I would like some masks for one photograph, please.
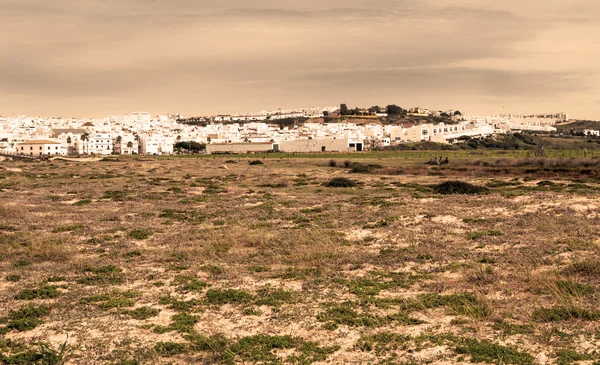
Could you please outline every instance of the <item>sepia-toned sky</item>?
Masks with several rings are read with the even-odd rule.
[[[140,109],[156,114],[179,112],[188,115],[249,112],[287,107],[337,105],[342,102],[352,106],[397,104],[405,108],[420,106],[435,109],[457,108],[466,113],[517,112],[567,112],[575,118],[600,119],[600,1],[591,0],[130,0],[0,0],[0,115],[22,114],[88,117],[127,113]]]

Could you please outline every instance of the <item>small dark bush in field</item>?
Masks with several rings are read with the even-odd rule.
[[[446,195],[455,194],[467,194],[472,195],[479,194],[483,194],[488,193],[489,189],[485,187],[473,185],[472,184],[460,181],[447,181],[433,187],[434,191],[440,194]]]
[[[352,163],[351,166],[350,172],[353,173],[368,173],[373,171],[374,170],[383,168],[383,166],[376,164],[370,164]]]
[[[250,165],[263,165],[264,163],[262,161],[258,160],[252,160],[254,161],[250,161],[249,164]]]
[[[21,276],[19,275],[13,274],[12,275],[8,275],[4,278],[8,281],[11,282],[17,282],[21,280]]]
[[[345,168],[349,168],[352,164],[352,162],[348,160],[344,161],[344,166]]]
[[[545,180],[543,181],[541,181],[536,184],[539,186],[555,186],[556,184],[554,182]]]
[[[356,182],[346,178],[333,178],[328,182],[324,184],[325,186],[330,187],[354,187],[357,185]]]
[[[138,240],[144,240],[150,237],[151,233],[149,231],[141,229],[134,229],[128,233],[128,237]]]
[[[328,164],[330,168],[331,167],[335,167],[337,166],[337,162],[334,160],[330,160]]]

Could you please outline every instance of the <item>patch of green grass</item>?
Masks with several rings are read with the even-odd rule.
[[[38,288],[32,289],[25,289],[21,291],[15,295],[15,299],[20,300],[48,299],[53,299],[59,297],[60,293],[57,289],[57,287],[53,286],[43,285]]]
[[[528,334],[533,333],[533,326],[529,325],[524,325],[512,324],[502,320],[494,323],[492,327],[494,330],[503,332],[506,335]]]
[[[92,200],[88,199],[83,199],[78,201],[73,204],[75,206],[83,206],[88,205],[92,203]]]
[[[141,307],[124,313],[128,315],[135,319],[139,320],[143,320],[157,316],[160,312],[160,310],[158,309],[146,307]]]
[[[168,327],[161,326],[157,326],[153,329],[155,333],[165,333],[175,331],[181,333],[187,333],[189,334],[194,333],[194,325],[199,321],[199,317],[183,312],[175,315],[171,318],[172,322]]]
[[[100,267],[95,268],[93,267],[87,267],[83,269],[84,273],[92,274],[93,275],[88,275],[78,279],[75,281],[79,284],[91,286],[96,285],[118,285],[124,283],[124,276],[122,273],[122,269],[117,267],[113,265],[107,265]]]
[[[284,362],[302,364],[309,364],[319,361],[325,361],[329,355],[340,349],[336,346],[328,347],[321,347],[313,342],[307,342],[299,338],[295,338],[288,335],[282,336],[261,335],[243,337],[223,351],[221,357],[226,364],[245,363],[280,364],[284,361],[273,352],[279,352],[285,350],[295,350],[294,353],[286,358]]]
[[[64,364],[68,357],[69,347],[66,342],[61,344],[56,350],[46,343],[42,342],[38,342],[35,348],[21,349],[22,351],[13,354],[9,356],[0,352],[0,363],[4,364],[23,365],[60,365]]]
[[[13,262],[13,266],[18,268],[22,267],[26,267],[31,265],[32,264],[31,261],[30,261],[26,259],[20,259]]]
[[[557,365],[569,365],[581,361],[586,361],[595,360],[598,358],[591,354],[582,354],[570,349],[557,350],[555,354],[557,358]]]
[[[466,293],[447,295],[441,295],[436,293],[421,295],[416,301],[405,304],[405,309],[410,310],[416,310],[443,307],[447,307],[455,313],[476,318],[484,318],[489,316],[491,311],[487,303],[478,300],[476,296],[470,293]]]
[[[60,226],[54,228],[52,232],[55,233],[69,232],[78,230],[85,227],[84,225],[80,224],[76,224],[72,225]]]
[[[17,282],[21,280],[23,278],[19,275],[15,274],[10,274],[5,277],[5,280],[11,282]]]
[[[230,289],[225,290],[215,289],[209,289],[206,294],[206,299],[207,303],[216,305],[231,304],[239,304],[252,302],[254,300],[254,296],[250,293],[244,290]]]
[[[128,232],[128,237],[137,240],[144,240],[150,237],[153,233],[148,230],[142,229],[135,229]]]
[[[7,329],[22,332],[31,330],[39,326],[42,322],[39,318],[46,316],[50,313],[50,308],[46,306],[41,306],[37,307],[30,304],[26,306],[22,306],[19,310],[10,312],[8,317],[9,321],[7,325]]]
[[[225,274],[226,270],[223,267],[215,265],[204,265],[200,267],[200,269],[209,273],[213,275],[213,276],[217,276]]]
[[[188,352],[188,348],[186,344],[182,343],[170,342],[158,342],[154,347],[154,351],[160,356],[168,357],[177,355],[182,354]]]
[[[385,352],[406,348],[411,339],[409,336],[402,335],[390,332],[383,332],[375,334],[361,336],[356,345],[356,348],[362,351],[367,352],[375,351],[379,356]]]
[[[93,304],[103,309],[121,308],[134,306],[137,298],[142,295],[138,292],[134,291],[130,291],[122,292],[116,290],[109,293],[105,294],[94,295],[89,297],[83,298],[79,303],[86,304]]]
[[[600,311],[591,311],[584,309],[573,307],[555,307],[551,308],[537,308],[532,314],[532,320],[545,323],[550,322],[555,322],[566,321],[576,319],[587,321],[595,321],[600,320]]]
[[[179,285],[178,287],[179,291],[183,292],[196,291],[201,291],[210,285],[208,283],[198,280],[192,276],[181,275],[177,275],[174,280],[174,284]]]
[[[134,251],[130,251],[123,254],[123,258],[127,259],[131,259],[137,257],[141,257],[143,256],[141,252],[142,251],[136,250],[132,250]]]
[[[263,287],[258,290],[256,297],[255,305],[259,306],[264,305],[274,307],[280,307],[284,303],[292,303],[292,292],[290,292],[280,288],[278,289],[274,289],[270,287]]]
[[[590,285],[577,283],[577,282],[569,280],[558,280],[555,284],[558,290],[562,293],[567,294],[573,296],[581,296],[590,295],[595,293],[595,289]]]
[[[127,191],[107,190],[109,191],[105,191],[101,198],[118,202],[127,200],[131,200],[130,194],[131,193]]]
[[[521,352],[514,348],[495,344],[489,341],[485,340],[480,341],[475,339],[465,339],[455,347],[455,353],[462,355],[469,355],[471,358],[471,362],[480,362],[502,364],[507,364],[528,365],[534,363],[534,357],[530,354],[523,352]]]
[[[362,313],[357,312],[353,307],[353,303],[345,302],[346,303],[328,305],[326,311],[317,315],[317,319],[321,322],[327,322],[326,326],[330,329],[335,329],[339,325],[345,325],[353,327],[376,327],[386,325],[393,322],[397,322],[407,325],[414,325],[423,323],[422,321],[415,318],[410,317],[406,314],[402,312],[385,316],[382,316],[364,312]]]
[[[350,293],[354,294],[361,297],[378,295],[382,290],[399,287],[400,288],[408,288],[418,277],[402,273],[384,273],[375,271],[371,273],[372,277],[366,277],[353,280],[341,279],[335,280],[338,282],[348,287]]]
[[[197,307],[202,303],[195,299],[191,299],[187,301],[180,300],[170,297],[162,297],[159,301],[159,305],[168,305],[170,309],[180,312],[188,312]]]

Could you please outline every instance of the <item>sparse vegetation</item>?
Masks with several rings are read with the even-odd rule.
[[[477,142],[478,149],[423,151],[428,144],[415,144],[415,150],[353,154],[293,155],[273,154],[232,157],[193,155],[182,157],[127,156],[108,162],[1,162],[22,172],[0,171],[0,255],[4,314],[0,314],[0,363],[25,364],[98,363],[128,365],[152,363],[261,364],[359,363],[382,364],[454,363],[529,364],[542,360],[560,364],[592,363],[597,360],[599,308],[600,262],[598,243],[600,162],[592,158],[525,157],[528,151],[483,151],[480,143],[538,143],[539,137],[532,134],[507,140]],[[450,164],[426,165],[427,160],[449,153]],[[249,167],[254,159],[264,166]]]

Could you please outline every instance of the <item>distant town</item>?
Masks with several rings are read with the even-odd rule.
[[[555,124],[570,120],[565,113],[534,115],[503,114],[479,116],[462,114],[459,110],[435,111],[418,107],[406,109],[391,104],[386,107],[354,108],[342,104],[338,106],[302,108],[287,110],[279,110],[237,115],[221,115],[201,117],[185,117],[181,115],[153,115],[142,111],[96,119],[86,119],[51,117],[30,117],[24,116],[0,117],[0,155],[44,156],[136,154],[145,155],[164,155],[186,153],[218,154],[264,152],[358,152],[389,147],[409,143],[427,141],[445,144],[457,143],[469,138],[483,138],[498,134],[514,133],[523,131],[556,132]]]

